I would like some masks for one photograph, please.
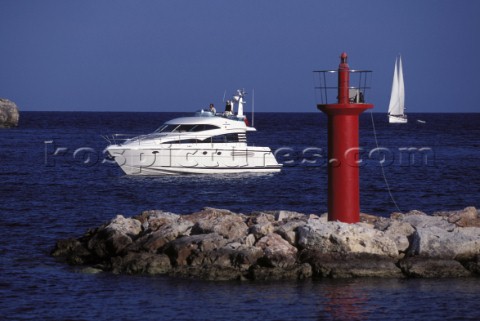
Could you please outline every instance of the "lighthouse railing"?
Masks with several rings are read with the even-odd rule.
[[[313,71],[316,104],[330,104],[337,103],[338,97],[338,70],[320,70],[318,71]],[[349,97],[351,103],[366,103],[367,92],[371,89],[372,71],[368,70],[349,70],[350,78]]]

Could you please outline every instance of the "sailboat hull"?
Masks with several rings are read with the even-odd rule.
[[[407,123],[407,116],[405,115],[389,115],[389,123]]]

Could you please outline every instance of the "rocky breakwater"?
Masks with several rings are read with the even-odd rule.
[[[7,99],[0,98],[0,128],[9,128],[18,126],[19,118],[19,114],[18,109],[15,103]]]
[[[220,209],[208,208],[190,215],[181,215],[160,211],[147,211],[128,219],[120,215],[100,227],[90,230],[81,237],[57,241],[52,255],[74,265],[82,265],[91,270],[130,274],[145,273],[218,280],[247,279],[301,279],[313,277],[347,278],[352,277],[463,277],[480,275],[480,221],[477,210],[472,206],[459,211],[439,212],[428,215],[422,212],[394,213],[388,218],[362,214],[360,223],[354,224],[327,221],[326,215],[308,215],[287,211],[257,212],[246,215]]]

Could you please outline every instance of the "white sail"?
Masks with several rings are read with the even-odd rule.
[[[399,56],[398,63],[398,94],[399,106],[400,106],[399,110],[401,115],[404,115],[405,111],[405,92],[404,85],[403,72],[401,56]]]
[[[389,118],[389,123],[407,123],[407,118],[404,112],[405,96],[404,82],[403,75],[403,70],[401,58],[400,56],[396,59],[395,64],[394,73],[392,85],[391,96],[388,110]]]
[[[396,59],[395,63],[393,79],[392,84],[390,101],[388,111],[389,114],[394,114],[398,109],[399,104],[398,99],[398,66],[397,61]]]

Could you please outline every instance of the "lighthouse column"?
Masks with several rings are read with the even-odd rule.
[[[359,115],[367,109],[373,108],[373,104],[350,102],[349,91],[350,91],[349,78],[351,72],[347,63],[347,57],[346,53],[342,53],[341,60],[338,71],[338,104],[320,104],[316,107],[328,115],[328,221],[339,221],[347,223],[354,223],[359,222],[360,205],[359,188]]]

